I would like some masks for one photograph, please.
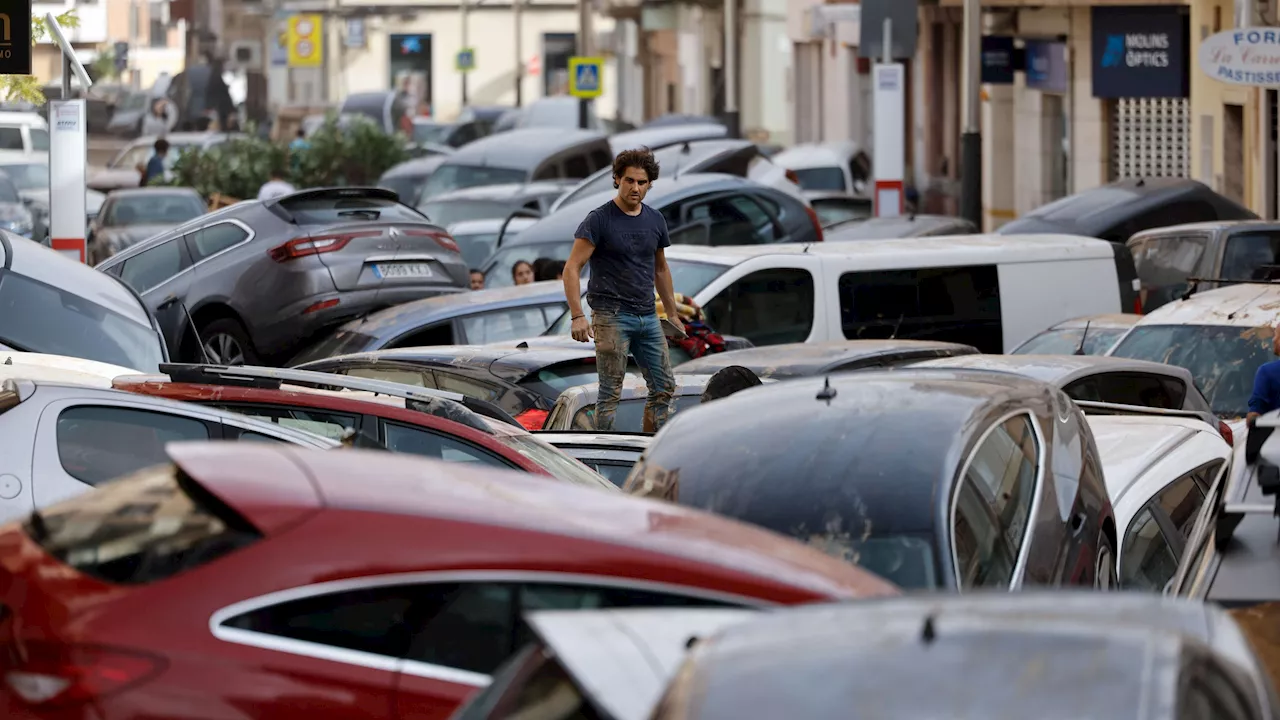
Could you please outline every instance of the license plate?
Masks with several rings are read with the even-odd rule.
[[[414,278],[429,277],[433,275],[430,265],[426,263],[391,263],[389,264],[375,264],[373,267],[374,275],[380,279],[393,278]]]

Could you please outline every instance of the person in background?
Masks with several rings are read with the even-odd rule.
[[[297,163],[299,159],[299,154],[309,148],[310,144],[306,137],[306,133],[305,129],[300,127],[297,131],[295,139],[290,142],[289,151],[292,162]]]
[[[291,194],[296,192],[296,188],[285,179],[283,171],[276,169],[271,172],[270,179],[261,188],[257,199],[261,201],[269,200]]]
[[[543,281],[558,280],[562,278],[565,265],[564,261],[558,261],[544,258],[534,262],[535,280],[539,282]]]
[[[170,146],[166,139],[160,138],[154,142],[154,153],[148,161],[143,171],[140,185],[146,187],[158,178],[163,178],[167,170],[165,162]]]
[[[512,266],[512,275],[514,284],[518,286],[535,282],[535,274],[533,266],[530,262],[523,260],[519,260]]]
[[[736,392],[763,384],[759,377],[751,370],[745,367],[733,365],[723,368],[712,375],[701,397],[701,402],[706,403],[712,400],[724,398]]]
[[[154,98],[150,110],[144,119],[142,127],[142,136],[164,137],[169,132],[170,126],[169,120],[166,114],[167,100],[160,98]]]
[[[477,269],[472,269],[469,271],[470,289],[476,291],[485,289],[485,278],[483,272]]]
[[[1249,409],[1247,421],[1250,426],[1261,415],[1280,408],[1280,360],[1276,360],[1261,365],[1256,372],[1253,390],[1248,403]],[[1273,354],[1280,356],[1280,322],[1273,328],[1272,345]]]

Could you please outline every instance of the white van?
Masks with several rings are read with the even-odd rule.
[[[27,155],[38,153],[47,153],[49,149],[49,138],[48,125],[45,119],[35,112],[0,111],[0,154],[8,156]]]
[[[1083,315],[1121,312],[1122,302],[1136,297],[1131,259],[1125,264],[1124,246],[1096,239],[1065,235],[967,235],[849,242],[718,247],[670,246],[666,252],[676,292],[690,296],[704,308],[708,324],[720,333],[745,337],[757,346],[848,339],[927,339],[969,344],[990,355],[1006,352],[1054,324]],[[566,312],[546,334],[568,334],[569,317]]]

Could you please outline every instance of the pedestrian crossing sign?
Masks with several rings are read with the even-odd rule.
[[[456,70],[460,72],[469,72],[475,69],[475,52],[473,48],[464,48],[457,53],[455,61]]]
[[[589,99],[599,97],[602,93],[602,79],[603,59],[590,57],[570,57],[568,66],[569,74],[569,94],[575,97]]]

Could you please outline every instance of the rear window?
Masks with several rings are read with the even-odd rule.
[[[1203,325],[1149,325],[1134,328],[1112,352],[1112,356],[1153,361],[1183,367],[1189,371],[1215,413],[1227,418],[1242,417],[1248,413],[1248,402],[1257,370],[1263,364],[1274,359],[1271,346],[1272,330],[1268,327],[1213,326]]]
[[[1079,347],[1085,328],[1059,328],[1045,331],[1033,337],[1011,352],[1012,354],[1073,355]],[[1089,328],[1084,345],[1084,355],[1105,355],[1122,335],[1126,332],[1127,328]]]
[[[424,222],[427,218],[412,207],[386,198],[364,197],[324,196],[326,197],[306,197],[280,203],[281,207],[294,216],[299,225],[312,225],[360,221],[387,220],[413,222]]]
[[[1188,289],[1187,279],[1195,275],[1208,246],[1208,237],[1204,235],[1187,235],[1183,236],[1158,236],[1145,239],[1133,245],[1131,249],[1138,277],[1141,283],[1142,308],[1146,313],[1173,301]]]
[[[485,288],[490,289],[500,287],[509,287],[514,285],[512,270],[519,261],[533,262],[538,259],[545,258],[558,261],[567,261],[573,246],[573,239],[560,242],[516,245],[499,249],[489,260],[490,267],[485,271]]]
[[[164,465],[145,469],[96,490],[32,514],[23,527],[27,534],[54,558],[84,574],[110,583],[136,585],[159,581],[203,565],[257,541],[262,536],[250,524],[174,466]]]
[[[803,190],[826,191],[844,191],[846,182],[843,170],[838,167],[799,169],[793,170],[799,185]]]
[[[527,434],[495,436],[495,439],[561,480],[584,486],[615,490],[618,488],[606,479],[577,460],[570,457],[547,443]]]
[[[1227,240],[1222,265],[1219,277],[1238,280],[1259,279],[1269,279],[1276,275],[1275,269],[1280,263],[1280,232],[1272,231],[1235,233]]]

